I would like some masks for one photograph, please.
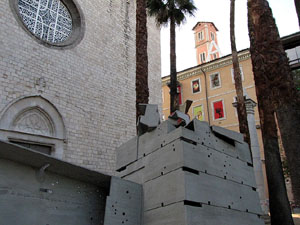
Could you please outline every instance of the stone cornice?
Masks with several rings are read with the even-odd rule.
[[[177,77],[178,81],[187,79],[188,78],[202,74],[201,68],[204,72],[209,72],[232,64],[232,59],[231,54],[226,56],[225,56],[216,60],[200,65],[191,68],[178,72]],[[240,62],[249,59],[251,56],[249,50],[249,48],[238,53],[238,57]],[[165,86],[169,81],[171,76],[167,76],[162,78],[162,86]]]

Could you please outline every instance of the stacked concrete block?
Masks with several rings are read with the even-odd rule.
[[[227,130],[223,128],[214,126],[210,127],[207,123],[194,120],[185,127],[175,128],[170,121],[166,121],[161,124],[153,131],[134,138],[120,147],[117,151],[117,166],[120,177],[142,184],[144,189],[144,225],[151,225],[182,225],[186,224],[191,225],[205,224],[228,225],[260,225],[265,223],[260,219],[261,211],[255,180],[250,152],[241,134]]]
[[[115,225],[119,224],[130,225],[137,225],[142,224],[142,204],[143,200],[142,195],[142,186],[138,184],[132,182],[126,181],[116,177],[111,177],[110,193],[106,200],[105,216],[105,220],[104,225]]]
[[[0,141],[0,225],[27,225],[31,224],[72,225],[140,225],[142,217],[142,185],[86,169],[38,152],[6,142]]]

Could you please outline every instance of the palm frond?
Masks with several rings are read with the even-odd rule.
[[[154,16],[156,19],[156,21],[159,26],[164,25],[166,25],[169,21],[172,16],[175,20],[177,25],[179,25],[185,21],[185,16],[186,14],[194,16],[194,12],[198,9],[194,6],[193,0],[147,0],[147,6],[148,12],[150,16]]]
[[[176,0],[176,3],[178,7],[184,14],[188,14],[192,16],[194,15],[194,13],[197,9],[194,4],[193,1],[194,0]]]
[[[154,16],[156,20],[158,26],[168,23],[169,17],[169,13],[167,5],[163,0],[147,0],[147,6],[148,12],[150,16]]]

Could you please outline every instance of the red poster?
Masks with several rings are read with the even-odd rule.
[[[179,105],[183,104],[182,103],[181,89],[181,88],[180,84],[178,87],[177,85],[177,90],[179,101]]]
[[[201,92],[200,91],[200,85],[199,80],[196,80],[192,81],[192,87],[193,93]]]
[[[217,119],[224,118],[223,102],[222,101],[218,101],[213,103],[214,113],[214,118]]]

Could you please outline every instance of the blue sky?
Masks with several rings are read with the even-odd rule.
[[[196,60],[193,31],[192,30],[193,26],[199,21],[207,21],[214,22],[219,31],[217,35],[218,35],[219,46],[223,55],[231,54],[229,28],[230,0],[193,0],[198,9],[194,17],[188,17],[184,24],[177,28],[176,32],[177,38],[176,36],[177,71],[180,71],[196,65]],[[273,12],[274,17],[279,30],[280,36],[285,36],[299,31],[298,21],[294,5],[294,0],[268,0]],[[249,47],[249,42],[247,22],[247,0],[236,0],[236,19],[235,24],[237,49],[241,50]],[[162,76],[169,75],[170,68],[169,59],[169,28],[164,26],[161,30],[161,47],[162,69]]]

